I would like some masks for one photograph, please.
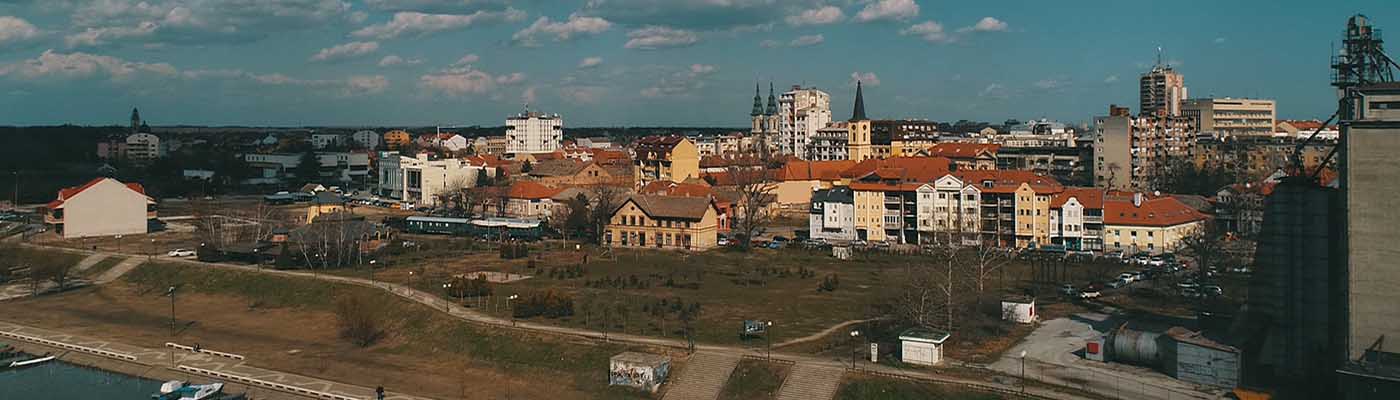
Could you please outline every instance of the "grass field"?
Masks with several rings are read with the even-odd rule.
[[[959,388],[906,380],[875,377],[849,376],[842,384],[837,393],[835,399],[840,400],[994,400],[1007,398],[999,395],[972,391]]]
[[[645,399],[649,395],[606,386],[607,358],[621,351],[657,351],[639,348],[488,329],[445,317],[436,311],[369,288],[333,284],[307,279],[270,276],[247,272],[155,263],[145,264],[111,285],[0,304],[0,319],[156,348],[166,341],[201,343],[204,347],[246,354],[253,365],[368,386],[383,385],[391,389],[440,398],[472,398]],[[334,305],[338,296],[366,296],[388,335],[371,347],[359,348],[340,338]],[[169,337],[169,298],[162,295],[167,287],[178,286],[176,317],[184,327],[175,339]]]
[[[759,360],[745,359],[739,363],[731,374],[723,390],[719,396],[719,400],[762,400],[775,398],[790,369],[788,366]]]
[[[123,261],[125,261],[127,257],[119,256],[111,256],[101,260],[84,271],[83,271],[82,275],[89,278],[94,278],[99,276],[105,272]]]

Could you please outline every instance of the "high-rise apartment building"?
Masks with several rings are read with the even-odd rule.
[[[1182,102],[1187,98],[1187,89],[1184,84],[1184,77],[1169,65],[1162,64],[1159,56],[1158,63],[1148,72],[1143,74],[1140,79],[1140,114],[1145,115],[1175,116],[1180,115]]]
[[[1191,99],[1184,101],[1181,106],[1181,115],[1195,119],[1197,132],[1211,133],[1219,137],[1257,136],[1261,137],[1272,136],[1276,120],[1275,101],[1265,99],[1237,99],[1236,98],[1213,98]]]
[[[1127,108],[1111,106],[1109,115],[1095,118],[1096,135],[1094,145],[1094,186],[1126,190],[1151,190],[1156,175],[1175,162],[1193,162],[1192,151],[1196,134],[1193,119],[1186,117],[1160,116],[1145,114],[1131,116]]]
[[[778,101],[778,150],[780,154],[788,154],[804,160],[813,159],[808,151],[811,138],[820,129],[827,126],[831,121],[830,96],[825,92],[812,88],[803,88],[793,85],[792,90],[782,93]]]
[[[563,124],[562,117],[557,114],[548,115],[537,112],[530,112],[527,107],[525,112],[508,117],[506,121],[507,153],[515,154],[522,153],[548,153],[556,151],[561,147],[563,138]]]

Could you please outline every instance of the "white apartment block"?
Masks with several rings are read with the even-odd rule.
[[[557,114],[546,115],[542,113],[527,111],[508,117],[506,121],[506,136],[507,140],[506,153],[512,154],[525,153],[548,153],[556,151],[561,147],[563,138],[563,124],[562,117]]]
[[[380,145],[382,137],[379,133],[372,130],[363,130],[352,133],[350,137],[352,143],[361,148],[368,149],[375,149]]]
[[[822,161],[847,160],[850,135],[847,122],[836,122],[825,127],[818,129],[809,139],[808,159],[812,161]]]
[[[316,152],[316,157],[319,162],[318,177],[294,177],[299,180],[312,181],[327,181],[351,183],[365,183],[369,177],[369,154],[361,152]],[[253,176],[245,180],[245,184],[284,184],[288,178],[292,178],[295,170],[300,164],[302,153],[248,153],[243,156],[245,162],[256,171]]]
[[[1276,119],[1275,100],[1259,99],[1244,99],[1228,98],[1213,98],[1189,99],[1182,103],[1182,115],[1194,118],[1197,122],[1197,132],[1212,133],[1219,137],[1256,136],[1269,136],[1274,133]]]
[[[311,142],[314,148],[319,149],[323,149],[334,146],[340,146],[345,144],[345,137],[339,134],[323,133],[315,133],[311,135]]]
[[[154,160],[161,156],[160,138],[153,134],[144,132],[130,135],[126,137],[125,144],[125,156],[127,160],[139,162]]]
[[[926,243],[945,243],[949,240],[960,239],[966,244],[975,244],[980,231],[981,219],[979,213],[981,205],[981,192],[976,185],[968,185],[953,175],[945,175],[931,184],[924,184],[917,189],[916,205],[917,219],[917,228]]]
[[[819,129],[826,127],[831,121],[830,96],[825,92],[812,88],[803,88],[794,85],[792,90],[781,94],[779,101],[778,151],[782,154],[790,154],[805,160],[811,159],[808,153],[811,137],[815,135]]]
[[[847,186],[837,186],[830,189],[824,189],[813,191],[810,202],[809,223],[809,233],[811,238],[838,241],[851,241],[856,239],[853,191]]]
[[[447,191],[472,187],[476,186],[477,179],[484,169],[488,175],[494,175],[494,168],[470,165],[462,160],[454,158],[435,160],[429,160],[426,154],[419,154],[417,158],[403,156],[395,152],[380,152],[377,194],[421,205],[433,206],[438,204]]]

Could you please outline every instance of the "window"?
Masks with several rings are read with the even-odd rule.
[[[1154,236],[1154,233],[1152,231],[1148,231],[1147,234],[1147,235],[1149,238]]]

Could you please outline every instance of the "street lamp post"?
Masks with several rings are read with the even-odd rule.
[[[443,287],[447,296],[451,296],[451,291],[452,285],[449,281],[449,283],[443,283]],[[444,310],[450,312],[449,308],[450,306],[450,301],[444,300]]]
[[[414,274],[414,271],[409,271],[408,274],[409,275],[408,280],[408,286],[410,290],[413,290],[413,282],[412,282]]]
[[[511,322],[513,327],[516,326],[516,321],[513,310],[511,306],[511,301],[518,299],[518,294],[512,294],[506,298],[506,310],[511,316]]]
[[[849,332],[850,341],[849,339],[850,346],[851,360],[851,369],[855,369],[856,365],[855,346],[855,340],[861,333],[857,330],[853,330]]]
[[[176,292],[177,288],[174,286],[170,286],[167,291],[167,296],[169,296],[171,301],[170,314],[170,320],[171,337],[173,338],[176,334],[175,307],[176,296]]]
[[[771,347],[772,349],[771,337],[774,323],[770,320],[766,322],[767,329],[765,331],[766,346],[767,348],[766,352],[766,356],[771,362]]]
[[[1027,352],[1023,349],[1019,354],[1021,361],[1021,391],[1024,395],[1026,389],[1025,372],[1025,364]]]
[[[374,283],[374,276],[373,274],[375,265],[378,261],[373,259],[368,263],[368,273],[370,281],[373,286]]]
[[[148,255],[148,261],[149,261],[153,260],[156,253],[155,246],[155,239],[150,239],[150,251]]]

